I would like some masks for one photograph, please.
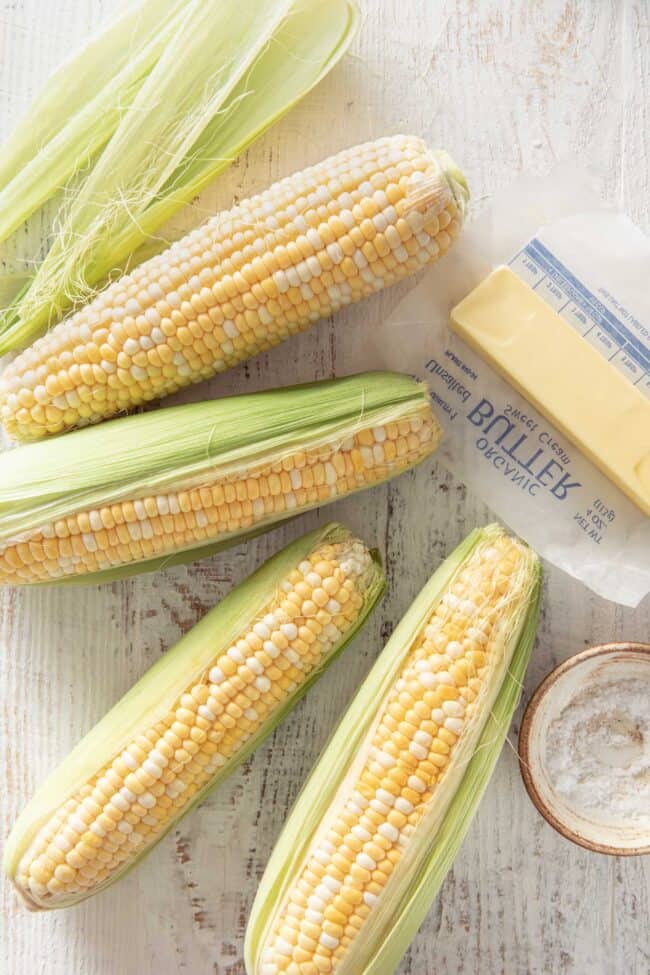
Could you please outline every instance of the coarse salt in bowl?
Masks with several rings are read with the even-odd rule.
[[[617,855],[650,853],[650,644],[619,643],[593,647],[568,659],[548,675],[533,694],[525,713],[519,737],[520,770],[530,797],[544,818],[567,839],[594,851]]]

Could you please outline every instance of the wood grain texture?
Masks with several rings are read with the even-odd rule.
[[[360,638],[254,757],[120,884],[77,909],[34,917],[20,908],[6,882],[0,888],[0,970],[5,975],[243,975],[243,932],[258,880],[293,798],[350,696],[394,625],[432,569],[472,526],[489,520],[489,510],[431,461],[418,470],[359,499],[345,501],[203,563],[101,588],[0,592],[0,836],[5,837],[14,818],[39,781],[121,694],[227,590],[291,537],[334,515],[382,549],[389,567],[389,593]],[[450,150],[468,174],[476,205],[523,170],[543,169],[572,154],[596,166],[608,196],[650,230],[650,187],[647,138],[650,97],[650,7],[643,0],[368,0],[363,28],[352,55],[301,105],[254,146],[201,200],[197,212],[212,211],[348,144],[399,130],[413,131]],[[404,975],[646,975],[649,969],[650,858],[619,860],[590,854],[561,840],[538,816],[523,790],[513,748],[505,748],[481,808],[444,887],[399,971]],[[0,0],[0,137],[4,137],[52,69],[114,5],[108,0]],[[363,367],[364,333],[396,302],[395,293],[370,300],[205,387],[184,394],[184,400],[345,373]],[[539,639],[526,682],[526,697],[551,666],[591,643],[650,636],[650,605],[630,611],[599,599],[558,571],[548,569]]]

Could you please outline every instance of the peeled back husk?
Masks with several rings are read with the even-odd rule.
[[[9,142],[4,188],[0,183],[0,241],[13,231],[69,178],[73,181],[57,219],[50,249],[34,275],[0,317],[0,355],[29,343],[117,272],[140,262],[136,252],[162,225],[231,163],[250,143],[291,108],[328,73],[346,51],[357,30],[360,15],[354,0],[215,0],[165,1],[161,4],[148,2],[118,21],[90,45],[100,64],[97,72],[111,80],[99,89],[91,83],[86,102],[77,94],[89,69],[90,53],[83,51],[56,75],[53,94],[46,92],[39,100]],[[51,136],[27,164],[25,160],[35,148],[32,132],[49,117],[61,117],[62,127],[53,132],[47,120],[44,131]],[[131,61],[114,55],[120,41],[134,52]],[[65,103],[68,86],[74,91],[68,108]],[[112,55],[115,59],[115,77],[110,76]]]

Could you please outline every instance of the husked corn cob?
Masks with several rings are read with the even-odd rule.
[[[325,316],[411,274],[446,251],[459,232],[468,195],[464,179],[444,152],[432,152],[420,138],[399,135],[356,146],[278,182],[266,191],[217,216],[101,292],[97,298],[34,343],[11,364],[0,379],[0,418],[9,433],[21,439],[35,439],[101,420],[210,377],[278,343]]]
[[[250,975],[365,975],[393,972],[450,865],[502,743],[519,691],[536,624],[539,568],[534,554],[495,525],[474,533],[428,583],[392,637],[313,772],[285,828],[263,878],[247,932],[246,963]]]
[[[17,585],[87,577],[99,581],[205,555],[300,512],[386,480],[419,462],[436,448],[440,434],[425,386],[407,377],[389,373],[371,373],[289,389],[266,392],[117,419],[101,427],[79,431],[58,441],[29,445],[0,455],[0,583]]]
[[[256,747],[359,628],[383,591],[383,572],[367,548],[340,525],[333,524],[294,542],[238,587],[161,660],[89,734],[42,787],[18,821],[7,845],[5,868],[27,905],[35,909],[56,908],[76,903],[115,881]]]

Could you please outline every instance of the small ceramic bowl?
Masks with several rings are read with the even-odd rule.
[[[588,649],[573,656],[554,669],[537,688],[526,709],[519,736],[519,751],[520,769],[528,794],[542,816],[562,835],[573,842],[590,850],[606,854],[624,856],[650,853],[650,829],[626,825],[610,825],[594,821],[574,809],[555,790],[546,770],[544,755],[549,726],[562,711],[574,695],[589,679],[607,672],[607,676],[613,678],[650,678],[650,644],[632,643],[613,643]]]

